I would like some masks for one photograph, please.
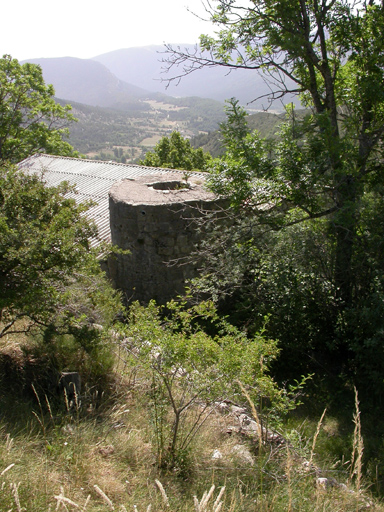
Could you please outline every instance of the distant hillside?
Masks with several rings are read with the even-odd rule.
[[[255,130],[259,131],[262,138],[271,138],[275,137],[279,124],[285,119],[285,113],[277,115],[277,114],[266,112],[259,112],[255,114],[249,115],[247,119],[248,125],[250,130]],[[220,131],[216,130],[207,134],[199,134],[191,139],[191,144],[196,148],[201,147],[204,151],[208,151],[212,156],[216,157],[221,156],[225,153],[225,149],[222,145]]]
[[[138,158],[143,158],[146,151],[154,147],[161,137],[177,129],[185,137],[191,138],[201,132],[214,131],[225,117],[223,104],[211,99],[198,97],[176,98],[163,94],[149,91],[135,85],[131,85],[117,77],[101,63],[92,60],[67,57],[65,58],[33,59],[28,61],[41,66],[46,83],[53,84],[59,102],[72,104],[74,114],[80,121],[70,127],[70,141],[76,150],[90,157],[122,161],[134,161]]]
[[[128,162],[132,162],[144,157],[145,152],[153,148],[163,135],[168,135],[174,130],[180,131],[183,136],[189,138],[203,131],[207,132],[217,130],[219,123],[225,119],[223,105],[212,100],[199,98],[168,98],[168,101],[146,100],[138,100],[131,104],[129,109],[127,104],[120,110],[109,108],[91,106],[71,101],[74,115],[79,121],[70,126],[70,136],[69,140],[75,149],[91,158]],[[58,100],[61,104],[65,104],[68,100]]]
[[[224,77],[221,70],[203,70],[194,74],[193,82],[188,76],[188,82],[182,81],[178,87],[173,86],[173,91],[190,93],[194,96],[174,97],[156,91],[165,86],[152,78],[161,68],[157,51],[164,47],[145,47],[116,51],[99,57],[106,65],[95,60],[66,57],[62,58],[36,59],[28,61],[41,65],[46,83],[53,83],[59,101],[71,103],[79,122],[70,127],[70,143],[80,152],[91,158],[133,162],[144,156],[145,152],[153,148],[161,137],[177,129],[184,137],[195,138],[193,144],[217,156],[223,152],[217,130],[219,125],[225,118],[223,103],[210,99],[208,95],[227,97],[235,95],[239,98],[246,91],[255,93],[244,80],[233,82],[233,76],[242,77],[237,72]],[[253,118],[257,118],[256,127],[266,136],[270,135],[278,121],[278,115],[260,112],[248,119],[251,128],[255,128]],[[257,78],[254,73],[247,73],[248,79]]]
[[[129,111],[120,111],[99,107],[94,107],[76,103],[72,103],[74,115],[80,120],[70,127],[70,142],[77,150],[91,158],[133,162],[144,157],[145,152],[152,149],[162,136],[168,135],[174,130],[180,131],[183,136],[191,139],[191,144],[196,148],[200,147],[215,157],[223,155],[226,149],[222,146],[218,123],[225,121],[223,105],[212,100],[197,98],[169,98],[169,102],[160,102],[153,100],[139,101],[135,104],[136,108]],[[277,114],[266,112],[259,112],[248,116],[247,121],[250,130],[258,130],[263,138],[275,138],[280,124],[285,120],[285,114]],[[305,114],[306,110],[297,110],[296,115],[300,118]],[[201,127],[206,127],[204,133]],[[61,104],[66,102],[58,100]]]
[[[168,57],[164,54],[165,46],[148,46],[142,47],[121,49],[94,57],[93,60],[100,62],[119,78],[129,83],[153,92],[167,93],[172,96],[196,96],[214,99],[221,102],[235,96],[243,105],[252,102],[256,97],[269,93],[269,89],[257,72],[249,70],[234,70],[230,72],[226,69],[218,67],[202,69],[182,78],[179,83],[171,83],[167,89],[165,80],[172,75],[164,73],[164,64],[160,61]],[[269,106],[265,98],[252,104],[254,109],[262,109]],[[182,45],[174,45],[182,48],[186,47],[193,51],[194,46]],[[283,110],[282,105],[278,102],[275,107],[279,111]],[[181,73],[181,69],[174,69],[175,74]]]
[[[45,82],[54,85],[56,96],[68,102],[97,107],[102,107],[126,113],[130,116],[149,111],[150,117],[165,117],[169,120],[181,124],[177,129],[187,129],[187,135],[193,135],[201,131],[211,131],[217,129],[217,123],[224,118],[223,104],[214,100],[196,95],[189,97],[177,98],[164,94],[146,90],[140,87],[128,83],[116,77],[105,65],[92,60],[67,57],[63,58],[35,59],[28,61],[41,66]]]
[[[57,97],[89,105],[128,110],[132,104],[139,99],[159,99],[169,97],[200,97],[221,102],[234,96],[244,105],[251,103],[252,110],[262,110],[270,106],[266,98],[253,102],[257,97],[266,95],[271,91],[257,72],[249,70],[234,70],[230,72],[220,67],[204,68],[184,77],[180,81],[170,83],[168,89],[166,80],[174,73],[181,73],[182,69],[175,69],[168,75],[164,73],[164,63],[160,62],[167,57],[164,53],[165,46],[149,46],[145,47],[121,49],[98,56],[93,59],[81,59],[69,57],[57,58],[33,59],[28,61],[42,66],[45,81],[54,85]],[[273,107],[274,111],[279,112],[283,111],[283,105],[278,101]]]
[[[28,62],[39,64],[42,69],[45,82],[54,85],[57,97],[72,101],[94,106],[108,107],[112,108],[124,105],[128,106],[140,99],[147,98],[157,98],[155,94],[125,82],[118,78],[102,64],[93,60],[68,57],[62,58],[49,58],[28,60]]]

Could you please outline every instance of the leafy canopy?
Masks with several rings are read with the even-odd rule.
[[[0,337],[16,332],[27,331],[34,326],[46,327],[54,325],[62,332],[74,331],[93,322],[109,324],[120,309],[119,295],[113,291],[102,272],[95,252],[91,250],[90,241],[97,233],[96,227],[85,216],[86,204],[77,205],[74,199],[66,198],[63,194],[69,190],[65,182],[58,187],[47,187],[40,177],[28,175],[9,165],[0,167]]]
[[[253,0],[248,3],[219,0],[211,6],[212,21],[222,28],[214,37],[201,36],[200,45],[204,53],[188,54],[179,49],[171,51],[170,66],[182,64],[185,73],[194,71],[205,65],[219,65],[230,68],[245,68],[262,73],[271,86],[270,101],[283,97],[288,93],[298,96],[310,113],[302,123],[297,119],[292,108],[279,145],[271,147],[254,135],[244,135],[238,106],[233,102],[229,119],[229,157],[214,167],[214,190],[232,199],[233,205],[242,208],[249,206],[257,214],[267,211],[263,218],[277,228],[321,217],[327,217],[330,237],[334,240],[333,279],[342,306],[352,306],[358,287],[353,270],[353,263],[358,244],[360,204],[365,194],[373,191],[372,184],[382,181],[382,144],[384,121],[384,97],[382,85],[384,77],[384,6],[376,1],[352,3],[346,0],[302,1]],[[236,115],[241,124],[235,124]]]
[[[203,53],[191,53],[170,49],[170,67],[182,64],[184,74],[209,66],[220,65],[230,69],[245,68],[263,75],[271,86],[270,101],[282,98],[287,94],[294,95],[307,110],[303,117],[288,105],[286,123],[272,145],[247,129],[246,115],[234,99],[228,105],[228,121],[221,132],[227,147],[227,155],[210,166],[211,188],[219,195],[229,198],[239,221],[238,230],[229,230],[227,250],[211,241],[212,252],[206,265],[206,275],[211,293],[220,299],[223,287],[231,298],[226,301],[227,308],[248,311],[255,317],[271,314],[271,337],[280,339],[284,363],[294,354],[289,365],[294,371],[300,361],[308,361],[322,376],[329,367],[327,378],[338,376],[366,391],[366,396],[380,396],[383,392],[381,375],[384,358],[381,328],[375,319],[382,318],[383,245],[377,233],[382,225],[384,98],[384,4],[375,0],[351,2],[347,0],[249,0],[219,0],[208,4],[213,22],[220,28],[215,37],[202,36],[200,42]],[[220,268],[220,279],[215,279],[216,268]]]
[[[45,85],[40,66],[28,63],[22,64],[8,55],[4,55],[0,60],[0,162],[10,161],[8,162],[16,163],[36,152],[45,152],[50,154],[73,155],[73,147],[64,139],[68,134],[68,125],[76,119],[70,113],[71,108],[68,104],[64,107],[55,102],[53,85]]]
[[[148,152],[145,156],[144,160],[140,161],[140,165],[155,167],[163,167],[172,169],[191,170],[204,170],[207,164],[212,160],[208,153],[204,153],[201,148],[195,149],[191,146],[189,140],[183,138],[179,132],[175,131],[169,137],[165,136],[159,141],[155,147],[153,152]]]
[[[221,310],[247,325],[250,330],[259,328],[264,315],[271,315],[267,329],[271,337],[280,340],[283,354],[281,360],[282,374],[293,376],[300,367],[300,373],[316,372],[330,383],[339,377],[352,381],[371,396],[383,393],[381,374],[384,358],[381,328],[376,320],[383,316],[383,244],[379,234],[384,222],[382,205],[383,201],[382,168],[373,157],[366,161],[365,173],[350,156],[357,151],[345,131],[341,143],[347,148],[343,163],[345,172],[344,180],[336,183],[322,132],[313,123],[313,115],[301,120],[293,109],[288,109],[286,122],[273,144],[260,138],[258,133],[247,131],[246,112],[233,100],[228,107],[228,120],[221,133],[228,147],[225,157],[212,163],[208,180],[214,192],[231,199],[233,212],[228,213],[234,224],[224,232],[218,225],[213,228],[212,237],[201,247],[206,260],[203,276],[198,285],[200,291],[207,292],[220,303]],[[324,361],[329,361],[332,372],[324,374]],[[379,146],[374,153],[377,158],[381,150]]]

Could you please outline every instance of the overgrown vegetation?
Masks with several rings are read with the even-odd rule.
[[[203,66],[221,65],[230,69],[247,68],[266,73],[271,81],[271,101],[294,92],[308,109],[305,116],[299,118],[291,105],[287,109],[287,118],[273,143],[248,129],[246,112],[232,99],[227,106],[228,119],[221,131],[227,154],[215,161],[210,170],[210,190],[231,201],[234,227],[223,231],[219,225],[204,248],[205,266],[203,279],[198,285],[199,289],[209,294],[242,325],[257,330],[266,314],[270,316],[267,332],[282,345],[282,356],[276,369],[281,379],[290,378],[298,371],[315,373],[320,387],[327,382],[332,390],[329,395],[322,389],[327,399],[340,393],[352,394],[353,384],[358,387],[367,407],[375,408],[383,394],[382,294],[383,262],[380,235],[382,223],[381,203],[383,116],[383,5],[378,2],[314,2],[256,1],[245,7],[239,2],[219,1],[211,7],[212,21],[222,28],[215,37],[201,37],[201,48],[210,53],[201,54],[170,48],[170,67],[182,64],[185,74]]]
[[[190,308],[182,304],[169,303],[167,316],[159,316],[159,309],[153,304],[146,308],[136,304],[132,306],[127,330],[123,335],[109,334],[108,350],[115,362],[95,384],[93,372],[87,374],[78,366],[83,378],[82,389],[70,404],[65,395],[51,386],[46,388],[40,376],[49,371],[52,361],[30,356],[33,346],[44,350],[44,340],[35,337],[19,338],[16,345],[9,336],[0,353],[1,369],[8,360],[8,374],[1,373],[0,465],[1,511],[25,509],[32,512],[46,509],[95,511],[102,510],[246,511],[255,509],[265,511],[354,511],[363,507],[382,509],[366,491],[362,468],[363,444],[358,400],[354,417],[355,435],[351,418],[350,437],[354,440],[345,444],[342,458],[332,460],[331,441],[341,433],[338,420],[324,414],[317,423],[291,418],[289,427],[272,428],[277,422],[270,414],[279,402],[281,412],[287,412],[293,403],[293,394],[288,403],[269,375],[268,364],[277,347],[260,334],[252,341],[218,317],[209,303]],[[29,372],[27,362],[40,367],[35,374]],[[242,359],[243,348],[250,357]],[[55,347],[62,358],[62,347]],[[10,360],[20,365],[9,366]]]
[[[35,327],[49,328],[54,333],[69,333],[84,338],[86,329],[92,330],[93,323],[110,324],[120,309],[120,295],[112,289],[101,269],[98,259],[100,247],[96,250],[91,247],[97,236],[96,226],[84,215],[89,205],[76,203],[74,199],[63,197],[69,190],[65,183],[57,187],[47,187],[39,176],[26,174],[9,165],[0,167],[0,284],[1,288],[0,305],[0,338],[11,333],[27,332]]]
[[[383,434],[380,406],[383,394],[383,165],[383,54],[384,6],[378,2],[312,1],[255,0],[247,7],[236,1],[217,0],[212,9],[213,21],[223,28],[215,38],[202,37],[201,45],[213,58],[174,50],[171,65],[191,61],[189,72],[202,65],[219,65],[263,70],[273,79],[272,99],[296,92],[308,110],[299,118],[291,105],[273,143],[248,128],[246,113],[233,98],[227,105],[227,122],[220,127],[226,154],[210,163],[209,188],[232,203],[200,247],[201,278],[195,282],[186,301],[173,301],[166,306],[133,304],[127,312],[102,272],[91,244],[97,234],[85,217],[86,206],[65,197],[69,187],[47,188],[39,178],[22,174],[6,162],[0,173],[0,412],[0,510],[118,510],[273,511],[354,511],[366,508],[381,510]],[[39,67],[23,67],[6,57],[1,62],[15,77],[0,76],[8,88],[2,102],[2,129],[16,129],[15,135],[3,138],[4,160],[15,160],[34,150],[36,140],[40,149],[69,155],[71,149],[48,119],[68,121],[68,109],[57,109],[50,99],[54,91],[43,84]],[[43,92],[42,100],[17,110],[17,91],[24,102],[37,97],[29,80]],[[178,157],[192,149],[177,133]],[[173,166],[169,153],[158,165]],[[46,123],[36,123],[42,105]],[[208,215],[204,216],[204,235],[208,235]],[[166,153],[168,137],[158,149]]]
[[[285,120],[285,113],[278,114],[267,112],[258,112],[249,115],[247,119],[248,125],[250,131],[256,130],[260,135],[260,137],[268,139],[277,139],[279,127]],[[204,151],[209,153],[213,158],[223,157],[226,152],[226,148],[220,129],[206,133],[202,133],[191,138],[191,145],[196,148],[200,148]],[[301,116],[304,114],[304,110],[298,110],[298,115]]]
[[[142,307],[137,304],[131,307],[128,322],[127,332],[132,344],[132,349],[127,351],[139,367],[151,375],[153,408],[158,460],[160,467],[176,468],[182,459],[187,457],[189,448],[199,430],[222,400],[235,401],[239,399],[241,384],[247,387],[260,412],[264,402],[270,403],[263,411],[266,420],[268,408],[277,418],[279,411],[288,412],[294,401],[290,394],[278,389],[268,374],[268,367],[277,354],[276,344],[258,333],[251,339],[218,316],[212,303],[202,302],[197,306],[186,308],[186,304],[167,303],[167,310],[172,312],[165,321],[161,319],[159,310],[153,302],[147,307]],[[207,334],[207,326],[217,334]],[[171,405],[172,417],[168,416]]]

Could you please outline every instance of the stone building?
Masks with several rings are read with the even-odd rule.
[[[179,294],[183,293],[185,282],[197,274],[197,270],[188,258],[194,250],[199,240],[195,219],[214,206],[214,197],[202,188],[203,181],[200,175],[193,175],[185,182],[179,173],[146,176],[133,181],[127,180],[117,183],[110,189],[110,221],[112,242],[123,249],[129,250],[131,255],[119,255],[111,269],[111,275],[117,286],[130,295],[126,298],[138,298],[146,302],[154,298],[158,303],[163,303]]]
[[[180,171],[111,162],[104,162],[39,154],[22,161],[18,166],[27,172],[42,174],[48,185],[57,185],[65,180],[76,187],[76,193],[71,193],[77,201],[91,200],[98,204],[91,207],[87,214],[97,223],[99,230],[99,239],[91,241],[95,247],[102,239],[128,251],[108,260],[108,272],[116,287],[122,290],[127,301],[138,300],[145,302],[154,299],[159,303],[164,303],[184,291],[186,281],[197,274],[197,269],[189,257],[200,240],[194,220],[217,206],[214,196],[204,189],[204,173],[186,174]]]

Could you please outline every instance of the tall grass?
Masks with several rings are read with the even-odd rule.
[[[157,465],[155,444],[149,423],[151,416],[146,393],[150,390],[150,377],[142,374],[133,381],[129,370],[127,380],[117,373],[109,381],[114,384],[106,393],[97,395],[88,389],[70,405],[63,395],[55,405],[35,388],[32,394],[34,398],[18,410],[7,416],[10,399],[3,401],[0,418],[0,512],[82,511],[87,512],[114,511],[161,512],[353,512],[374,504],[376,512],[384,512],[384,507],[378,502],[371,502],[366,490],[363,471],[363,447],[361,418],[357,391],[355,397],[354,432],[349,476],[342,472],[336,478],[330,463],[318,444],[324,434],[325,410],[319,421],[313,422],[313,433],[311,437],[287,435],[278,441],[269,441],[263,433],[258,412],[244,389],[250,411],[260,428],[256,439],[249,439],[229,428],[236,422],[235,416],[225,413],[212,413],[192,445],[188,465],[182,475],[174,471],[160,470]],[[233,448],[239,445],[247,449],[254,463],[242,459]],[[315,485],[320,472],[329,485]],[[220,451],[222,458],[211,458],[215,450]]]
[[[354,431],[352,453],[350,468],[351,468],[349,479],[350,484],[354,478],[355,481],[355,488],[358,493],[361,489],[362,475],[362,460],[363,456],[364,446],[361,428],[361,421],[359,405],[358,394],[356,388],[354,388],[355,396],[355,410],[353,420],[355,426]]]

